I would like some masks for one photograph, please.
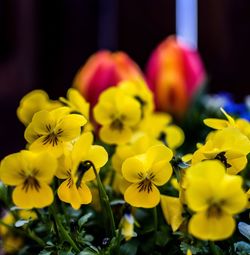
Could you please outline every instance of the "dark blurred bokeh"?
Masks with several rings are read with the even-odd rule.
[[[143,69],[151,52],[156,45],[167,36],[175,33],[175,0],[118,0],[59,0],[55,1],[41,0],[34,1],[30,0],[21,1],[17,0],[0,0],[0,113],[2,118],[1,122],[0,137],[1,143],[0,158],[23,148],[25,142],[23,138],[24,127],[19,122],[16,117],[16,109],[20,100],[28,91],[38,88],[45,89],[53,99],[64,95],[69,87],[76,72],[91,54],[100,49],[121,50],[126,51]],[[250,92],[250,78],[248,69],[250,57],[250,32],[250,2],[246,0],[237,1],[233,0],[211,0],[207,1],[199,1],[198,11],[199,19],[199,49],[209,76],[209,89],[213,92],[224,90],[231,92],[239,99]]]

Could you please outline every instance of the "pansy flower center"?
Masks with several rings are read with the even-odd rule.
[[[36,175],[37,175],[39,171],[35,169],[36,170],[33,170],[31,174],[27,176],[23,170],[21,170],[19,174],[24,178],[25,178],[24,182],[23,183],[22,189],[27,193],[29,189],[36,189],[34,190],[39,191],[40,187],[39,181],[36,179]]]
[[[142,179],[138,184],[137,189],[140,191],[138,192],[143,192],[147,191],[149,194],[153,189],[153,185],[152,181],[154,180],[155,176],[153,173],[149,173],[144,179],[142,172],[138,173],[139,178]]]
[[[232,165],[227,162],[227,159],[225,155],[226,152],[220,152],[220,153],[216,155],[215,159],[217,159],[223,163],[226,168],[230,168],[231,166]]]
[[[62,129],[59,129],[55,132],[51,130],[51,126],[50,125],[46,125],[46,129],[48,130],[49,134],[44,137],[43,141],[43,145],[50,144],[53,146],[57,146],[59,142],[59,138],[61,135],[63,131]]]
[[[217,218],[221,216],[222,212],[222,210],[219,204],[215,203],[213,204],[208,208],[207,213],[207,217],[210,218],[210,217],[213,218]]]
[[[113,120],[110,125],[110,128],[116,130],[121,131],[123,128],[123,123],[120,118],[117,118]]]

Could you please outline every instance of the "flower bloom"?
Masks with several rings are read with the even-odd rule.
[[[248,138],[244,135],[236,128],[231,128],[229,127],[224,129],[216,131],[209,136],[205,144],[200,147],[193,155],[192,160],[192,165],[203,160],[210,159],[216,159],[221,161],[225,166],[229,174],[236,174],[242,170],[243,170],[247,163],[247,155],[250,151],[250,142]]]
[[[24,243],[24,239],[19,236],[15,235],[10,229],[3,225],[0,225],[0,230],[1,244],[2,246],[1,247],[6,254],[10,254],[18,252],[20,250]],[[4,223],[12,226],[15,222],[16,221],[14,217],[11,213],[6,213],[2,219],[1,217],[1,221]]]
[[[173,155],[172,151],[167,147],[163,145],[156,145],[149,148],[146,153],[131,157],[125,160],[122,166],[122,173],[124,178],[132,184],[126,189],[124,195],[125,201],[135,207],[151,208],[156,206],[160,201],[160,192],[156,186],[161,186],[165,184],[170,178],[172,174],[172,167],[169,162]]]
[[[170,115],[166,113],[161,113],[157,112],[159,113],[153,113],[151,114],[140,123],[140,130],[146,133],[153,138],[157,139],[164,143],[166,145],[173,150],[181,146],[184,141],[185,138],[184,133],[180,127],[171,123],[172,119]]]
[[[67,144],[79,136],[81,131],[81,127],[85,125],[87,121],[87,119],[81,115],[77,114],[68,114],[70,108],[66,107],[61,107],[50,112],[45,110],[40,111],[35,114],[31,122],[26,129],[24,134],[25,138],[30,144],[29,149],[33,151],[49,151],[58,157],[63,154],[65,148]]]
[[[41,110],[52,110],[61,106],[60,102],[58,101],[54,101],[49,99],[48,95],[45,91],[41,90],[34,90],[24,96],[20,102],[20,104],[17,110],[17,115],[20,121],[26,126],[31,122],[33,115],[37,112]]]
[[[151,56],[147,65],[146,76],[148,83],[155,96],[156,108],[159,110],[170,112],[178,116],[182,115],[186,111],[188,104],[201,84],[202,84],[205,78],[205,73],[202,62],[199,56],[198,52],[179,42],[172,36],[163,41],[154,51]]]
[[[132,237],[136,237],[137,235],[136,231],[135,233],[134,230],[134,225],[135,221],[134,217],[131,213],[127,212],[123,215],[123,216],[121,220],[121,233],[124,237],[126,241],[129,241]]]
[[[108,89],[102,93],[97,104],[94,109],[94,115],[95,119],[98,123],[102,125],[99,133],[101,140],[109,144],[120,144],[128,142],[132,135],[132,129],[135,125],[139,123],[141,116],[141,112],[140,103],[135,99],[130,96],[126,95],[119,87],[113,87]]]
[[[141,132],[139,133],[135,133],[129,143],[123,144],[117,146],[111,160],[113,169],[115,170],[115,176],[113,184],[113,188],[117,193],[121,193],[123,194],[126,189],[130,184],[127,180],[122,177],[122,175],[121,171],[123,162],[128,158],[136,155],[145,153],[149,147],[150,147],[157,144],[161,144],[160,141],[156,140],[157,139],[152,138],[146,134]]]
[[[229,127],[233,127],[237,128],[245,135],[250,139],[250,124],[248,120],[239,118],[240,119],[234,119],[222,108],[220,108],[220,109],[227,119],[228,120],[223,119],[211,118],[204,119],[205,126],[206,125],[214,129],[219,130]]]
[[[200,239],[205,240],[220,240],[225,239],[231,236],[235,228],[235,221],[232,215],[239,213],[244,210],[247,204],[247,197],[242,188],[242,178],[239,176],[235,176],[226,174],[224,165],[220,162],[215,160],[207,160],[190,167],[187,171],[186,176],[188,184],[186,190],[186,199],[189,208],[195,212],[189,222],[188,229],[191,234]]]
[[[70,203],[74,209],[79,209],[82,204],[89,204],[92,200],[92,195],[89,188],[86,183],[95,179],[96,177],[92,165],[86,163],[90,162],[94,165],[97,171],[107,162],[108,158],[108,154],[102,146],[92,145],[93,140],[93,136],[91,132],[87,132],[82,134],[80,138],[76,141],[73,147],[72,151],[65,154],[59,159],[59,166],[56,175],[59,178],[64,180],[58,189],[58,195],[61,200],[67,203]]]
[[[127,94],[135,99],[140,103],[141,111],[141,119],[145,118],[153,112],[154,108],[153,95],[146,84],[143,80],[140,82],[136,82],[125,80],[120,82],[116,85],[126,94]]]
[[[18,207],[25,209],[38,208],[42,208],[49,205],[53,202],[53,194],[52,190],[49,185],[55,173],[57,166],[57,160],[52,155],[47,152],[38,153],[34,153],[30,151],[22,151],[5,157],[1,163],[0,172],[0,178],[4,184],[14,186],[16,186],[13,191],[12,195],[13,201]]]
[[[141,71],[137,65],[126,53],[122,52],[118,52],[112,53],[108,51],[100,51],[90,57],[86,63],[78,72],[74,79],[73,86],[80,91],[80,92],[87,100],[93,107],[96,103],[98,98],[102,91],[112,86],[117,85],[120,81],[124,80],[139,81],[143,80],[143,75]]]

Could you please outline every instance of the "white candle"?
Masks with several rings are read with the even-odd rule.
[[[197,48],[197,0],[176,0],[176,34],[179,39],[187,43],[192,47]]]

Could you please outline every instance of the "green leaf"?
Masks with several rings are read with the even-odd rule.
[[[136,242],[128,242],[126,243],[122,245],[121,244],[120,250],[120,254],[123,255],[136,255],[138,247],[138,243]]]
[[[90,212],[81,217],[78,221],[78,225],[80,228],[94,215],[92,214],[94,213]]]
[[[52,253],[52,251],[49,251],[43,250],[37,255],[51,255]]]
[[[94,247],[90,247],[86,248],[77,255],[94,255],[98,254],[98,250]]]

